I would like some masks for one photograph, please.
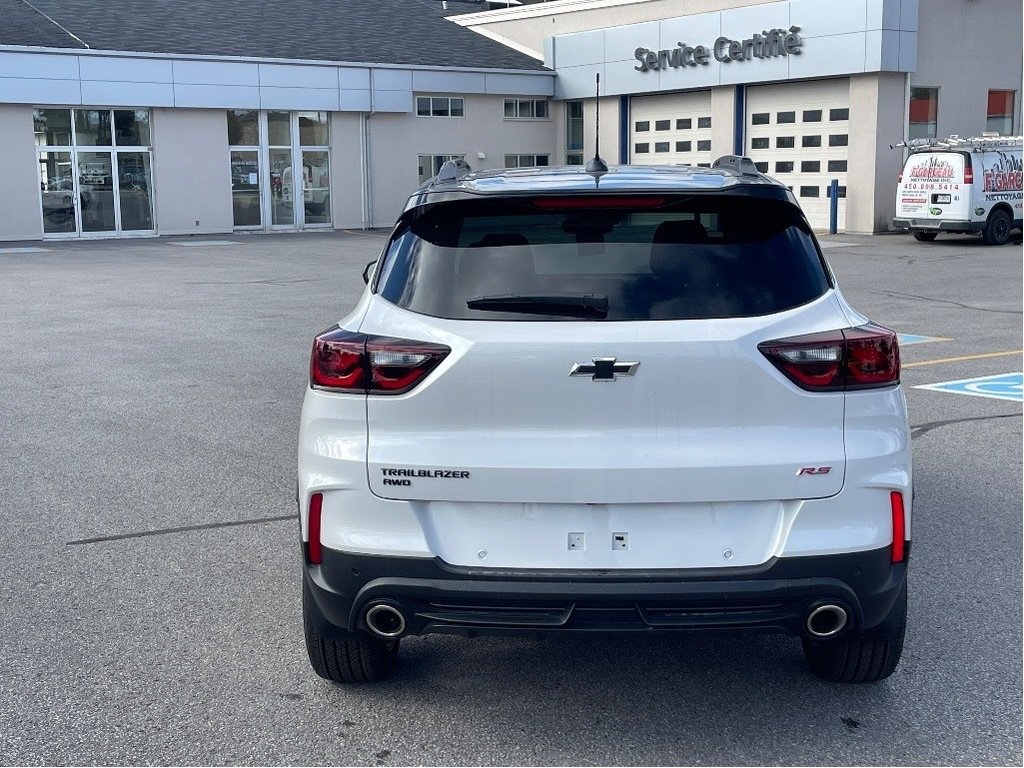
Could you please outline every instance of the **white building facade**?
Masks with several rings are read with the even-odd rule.
[[[1021,45],[1021,4],[1015,0],[787,0],[768,2],[753,0],[558,0],[551,2],[457,17],[455,21],[516,49],[536,55],[557,72],[555,111],[567,127],[559,138],[559,155],[570,160],[579,150],[570,115],[583,114],[584,146],[593,153],[595,75],[601,75],[601,154],[613,162],[641,164],[684,163],[704,166],[723,154],[748,154],[762,171],[790,185],[816,229],[829,226],[829,187],[836,184],[839,230],[864,233],[886,231],[892,216],[895,184],[904,156],[889,147],[909,137],[980,134],[993,129],[1005,135],[1020,131]]]

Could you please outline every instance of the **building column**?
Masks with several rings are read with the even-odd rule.
[[[849,162],[847,182],[846,215],[845,232],[866,234],[889,231],[894,214],[897,179],[903,165],[903,151],[890,149],[890,145],[902,141],[905,134],[906,73],[879,72],[850,76]]]
[[[712,133],[712,162],[720,156],[734,154],[736,107],[737,109],[736,89],[734,85],[715,87],[711,89]]]

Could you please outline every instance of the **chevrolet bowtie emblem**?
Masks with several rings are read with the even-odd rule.
[[[593,381],[612,382],[619,376],[634,376],[640,362],[618,362],[616,357],[594,357],[591,364],[585,363],[574,363],[569,372],[569,376],[591,376]]]

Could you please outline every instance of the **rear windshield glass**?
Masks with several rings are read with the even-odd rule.
[[[674,200],[654,197],[605,199],[599,208],[589,198],[492,199],[441,203],[397,229],[385,259],[378,287],[383,298],[410,311],[443,318],[482,320],[615,320],[732,318],[769,314],[799,306],[824,294],[830,282],[805,221],[796,209],[782,201],[748,198],[711,197]]]

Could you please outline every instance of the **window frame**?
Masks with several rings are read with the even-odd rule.
[[[550,101],[547,99],[526,99],[514,97],[510,97],[503,100],[503,120],[526,121],[551,121],[551,116]],[[543,104],[545,113],[543,116],[536,114],[537,105]],[[529,111],[533,114],[522,114],[523,105],[530,105]],[[514,114],[508,115],[508,108],[512,104]]]
[[[466,97],[447,94],[415,94],[415,117],[420,118],[449,119],[463,119],[466,115]],[[448,104],[447,114],[433,114],[434,100],[447,100]],[[452,103],[455,101],[461,102],[461,110],[462,114],[456,115],[452,115]],[[421,102],[424,98],[429,104],[427,115],[420,112]]]

